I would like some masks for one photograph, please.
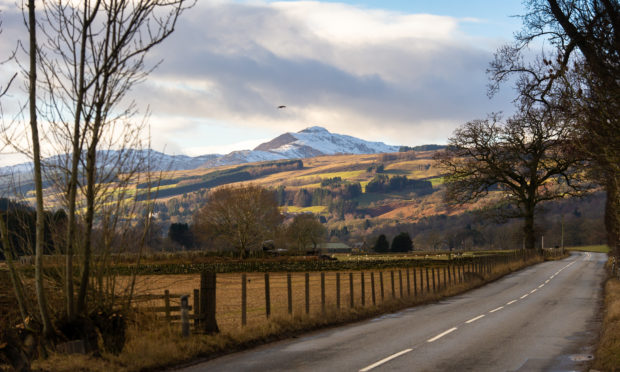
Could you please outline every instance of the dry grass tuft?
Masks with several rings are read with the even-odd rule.
[[[613,278],[607,281],[605,288],[605,304],[603,326],[600,340],[596,354],[593,368],[597,370],[606,371],[620,371],[620,280]]]

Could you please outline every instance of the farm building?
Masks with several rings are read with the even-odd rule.
[[[346,244],[338,242],[334,243],[325,243],[318,245],[318,249],[323,253],[350,253],[352,252],[352,248]]]

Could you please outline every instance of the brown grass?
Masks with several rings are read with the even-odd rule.
[[[355,321],[417,305],[434,301],[472,289],[535,262],[518,262],[505,265],[498,265],[492,273],[482,278],[473,278],[467,283],[452,285],[437,293],[426,293],[426,284],[422,290],[419,279],[420,267],[415,271],[418,276],[418,295],[413,297],[414,289],[411,283],[411,296],[408,295],[405,270],[401,270],[403,281],[403,297],[400,297],[399,270],[387,270],[383,271],[385,300],[381,302],[379,271],[375,271],[375,289],[377,305],[372,305],[370,279],[370,272],[365,272],[364,278],[366,286],[366,305],[361,307],[361,272],[354,272],[354,295],[355,307],[349,307],[349,273],[341,273],[341,310],[335,308],[335,272],[326,273],[326,312],[322,314],[320,302],[320,273],[312,273],[310,277],[310,293],[311,301],[310,314],[305,316],[305,283],[303,274],[296,274],[292,277],[294,305],[293,316],[288,315],[286,309],[286,273],[271,273],[272,316],[267,322],[264,312],[264,276],[260,274],[248,274],[248,325],[241,328],[240,299],[240,274],[220,274],[217,279],[218,313],[217,319],[222,333],[215,335],[193,335],[187,339],[181,338],[179,326],[144,320],[133,323],[128,331],[128,342],[119,357],[104,353],[101,357],[52,355],[49,359],[35,362],[33,367],[46,371],[131,371],[149,370],[181,364],[200,358],[206,359],[316,329]],[[141,290],[152,288],[157,293],[170,284],[175,285],[168,288],[173,292],[189,293],[198,284],[195,276],[165,276],[143,278]],[[394,297],[392,291],[390,271],[394,271]],[[436,280],[443,280],[443,273],[436,273]],[[409,279],[413,282],[411,270]]]
[[[604,371],[620,371],[620,279],[612,278],[607,281],[605,288],[605,299],[604,312],[603,329],[601,335],[599,344],[595,356],[594,369]]]

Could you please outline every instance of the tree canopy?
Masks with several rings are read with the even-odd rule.
[[[392,242],[391,249],[392,252],[410,252],[413,248],[413,243],[409,233],[405,232],[401,232],[401,233],[395,236]]]
[[[562,110],[579,118],[575,127],[580,151],[590,159],[588,170],[589,176],[603,186],[608,194],[605,209],[605,225],[612,254],[620,258],[620,145],[620,69],[620,6],[617,1],[603,0],[529,0],[525,2],[527,13],[523,15],[523,29],[516,35],[514,43],[499,49],[490,69],[492,81],[490,93],[494,93],[502,82],[516,75],[519,94],[518,100],[523,104],[529,104],[534,101]],[[546,40],[553,50],[548,50],[533,63],[522,56],[533,41]]]
[[[464,204],[478,200],[486,196],[493,190],[502,190],[506,196],[494,205],[507,207],[498,209],[504,217],[523,217],[525,242],[528,248],[534,248],[535,241],[534,230],[534,213],[539,203],[568,196],[578,196],[587,191],[588,185],[583,182],[583,175],[578,166],[582,163],[568,140],[571,128],[564,117],[553,111],[532,108],[528,111],[520,113],[502,123],[497,115],[484,120],[475,120],[467,123],[455,131],[446,149],[436,155],[436,159],[447,174],[445,178],[446,193],[445,198],[449,203]]]
[[[283,217],[280,213],[274,192],[255,185],[236,187],[222,187],[210,193],[208,202],[194,215],[194,228],[202,239],[211,240],[216,239],[239,251],[242,257],[246,257],[249,251],[261,249],[263,241],[273,239],[278,226],[282,221]]]
[[[308,213],[304,213],[296,216],[286,230],[289,240],[298,250],[303,251],[311,247],[316,250],[318,244],[324,241],[328,230],[320,222],[316,215]]]
[[[373,248],[374,252],[381,252],[379,253],[389,252],[389,243],[385,235],[381,234],[377,239]]]

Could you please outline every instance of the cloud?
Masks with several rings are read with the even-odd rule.
[[[176,153],[184,152],[196,155],[196,151],[239,149],[231,146],[254,146],[258,141],[286,131],[297,131],[312,125],[322,125],[331,131],[389,143],[410,145],[444,141],[458,125],[491,112],[510,108],[507,96],[501,96],[490,102],[486,96],[486,69],[499,40],[469,36],[462,26],[486,22],[480,19],[459,18],[429,14],[410,14],[358,7],[339,3],[312,1],[285,1],[279,2],[218,0],[197,2],[196,6],[183,14],[173,34],[149,53],[146,64],[152,66],[163,59],[163,63],[144,82],[132,88],[131,96],[141,107],[150,107],[152,143],[154,147]],[[8,45],[7,36],[23,34],[20,13],[11,11],[5,0],[0,0],[0,6],[10,10],[4,12],[6,33],[0,36],[1,45]],[[276,108],[280,105],[287,105],[283,111]]]
[[[154,114],[193,116],[198,126],[200,118],[259,128],[298,130],[311,125],[322,125],[331,130],[390,142],[412,144],[447,138],[457,125],[490,112],[510,108],[504,96],[490,102],[486,96],[486,68],[494,50],[488,48],[489,40],[476,39],[463,33],[459,27],[462,23],[482,21],[425,14],[407,14],[360,8],[345,4],[312,2],[240,3],[222,1],[214,4],[202,2],[184,16],[174,34],[150,57],[164,60],[163,64],[139,90],[139,95],[156,107]],[[288,106],[286,110],[274,109],[280,104]],[[443,133],[434,133],[441,126]]]

